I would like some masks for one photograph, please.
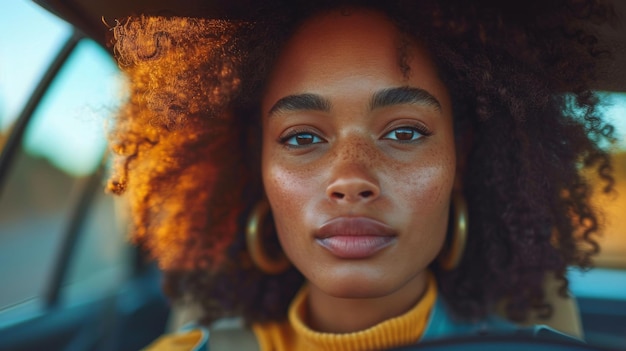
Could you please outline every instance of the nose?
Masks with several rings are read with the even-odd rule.
[[[351,152],[337,154],[332,163],[331,179],[326,189],[327,198],[334,202],[343,203],[347,203],[370,202],[379,197],[381,189],[378,181],[375,175],[374,162],[371,153],[361,150],[352,148]]]
[[[373,182],[363,178],[354,176],[352,177],[343,177],[332,182],[327,188],[327,195],[329,199],[337,202],[354,203],[364,201],[371,201],[375,199],[379,196],[380,190],[378,186]]]

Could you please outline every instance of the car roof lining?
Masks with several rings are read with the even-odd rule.
[[[32,0],[59,17],[67,21],[110,51],[107,42],[110,38],[108,25],[114,25],[116,20],[138,13],[160,13],[172,15],[189,15],[222,18],[239,18],[244,17],[247,10],[254,7],[254,0],[180,0],[176,1],[166,0]],[[603,68],[602,77],[593,88],[597,90],[626,92],[626,23],[622,22],[616,26],[603,25],[596,28],[600,41],[612,49],[613,58],[612,63]],[[612,0],[621,21],[626,21],[626,1]]]

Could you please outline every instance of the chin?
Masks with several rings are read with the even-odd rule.
[[[393,279],[390,275],[375,269],[365,269],[361,267],[357,268],[354,267],[350,268],[343,268],[335,270],[332,274],[327,274],[322,281],[310,281],[310,283],[315,285],[319,289],[329,295],[337,298],[354,299],[363,299],[384,297],[389,295],[401,288],[404,284]]]

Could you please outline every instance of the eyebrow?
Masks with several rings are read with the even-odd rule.
[[[329,112],[331,108],[331,104],[329,100],[315,94],[299,94],[297,95],[290,95],[282,98],[275,103],[269,111],[269,115],[275,114],[277,113],[290,111],[309,110]]]
[[[411,87],[397,87],[393,88],[389,88],[378,91],[372,96],[370,103],[370,110],[396,105],[407,104],[424,105],[434,107],[437,111],[441,111],[441,104],[434,96],[424,89]],[[271,115],[283,112],[309,110],[314,111],[330,112],[332,103],[327,99],[317,94],[301,94],[289,95],[278,100],[271,108],[267,114]]]
[[[424,105],[434,107],[437,111],[441,111],[442,108],[440,103],[434,96],[424,89],[411,87],[397,87],[395,88],[390,88],[381,90],[375,93],[372,98],[370,104],[370,109],[372,110],[394,105],[407,104]]]

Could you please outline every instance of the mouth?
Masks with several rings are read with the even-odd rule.
[[[376,220],[365,217],[337,217],[327,222],[319,228],[315,235],[316,242],[335,256],[339,258],[350,259],[363,259],[372,256],[392,244],[396,239],[396,232],[389,226]]]

